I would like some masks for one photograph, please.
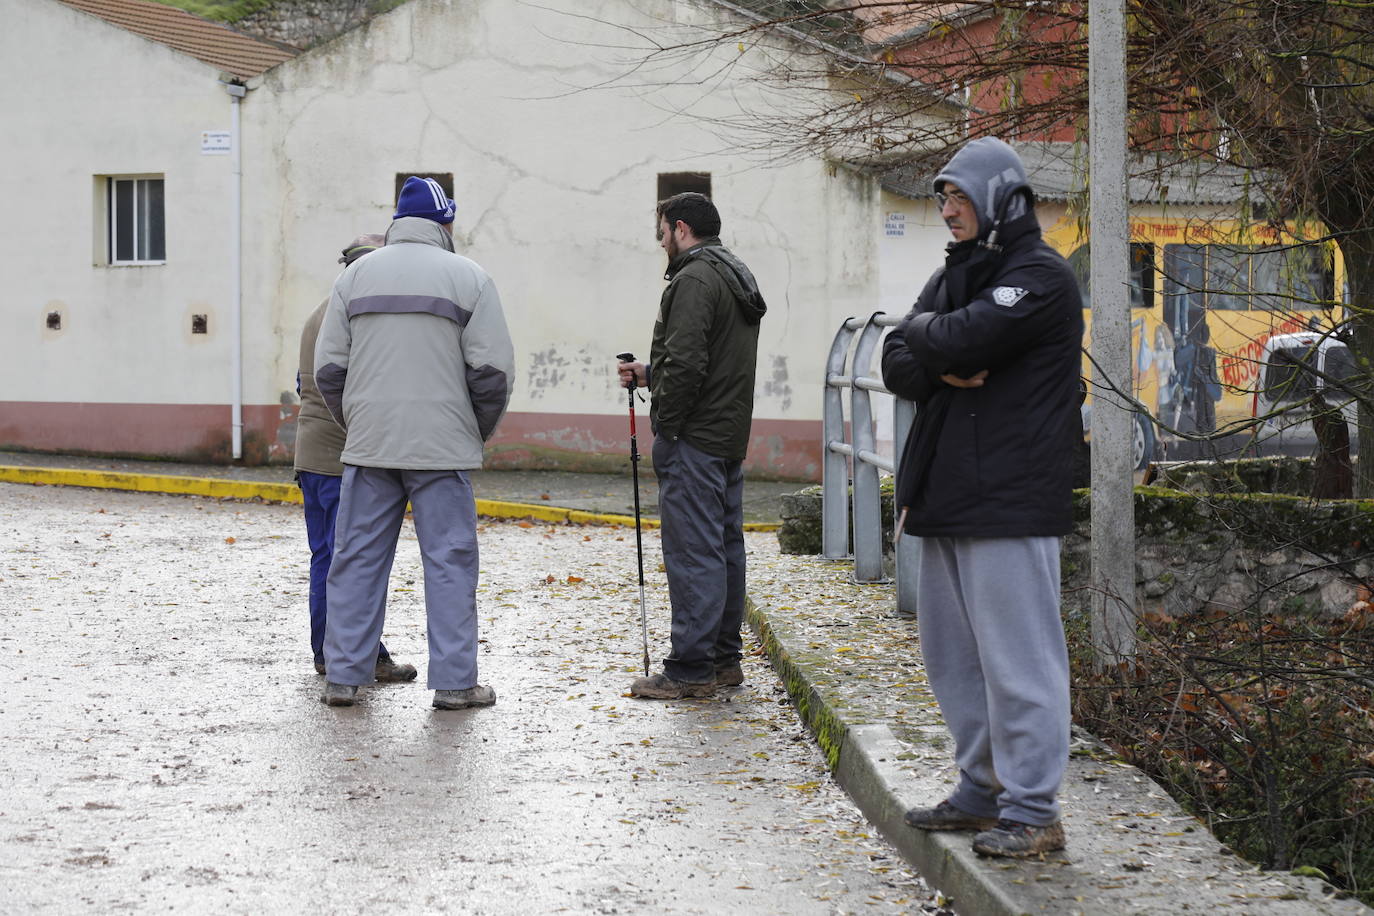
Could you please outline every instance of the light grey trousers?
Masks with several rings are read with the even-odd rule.
[[[335,550],[327,582],[328,614],[324,647],[328,681],[357,686],[373,682],[377,648],[383,628],[389,577],[407,501],[411,504],[423,563],[429,656],[427,679],[430,689],[465,689],[478,684],[476,593],[479,564],[474,497],[466,474],[461,471],[418,471],[346,466],[344,472],[336,523]]]
[[[652,452],[659,489],[662,547],[672,610],[671,653],[664,661],[664,672],[673,679],[694,682],[712,681],[718,668],[740,661],[742,648],[741,630],[745,604],[745,548],[743,534],[743,485],[742,462],[714,457],[684,441],[657,437]]]
[[[955,741],[960,783],[949,799],[957,808],[978,816],[1004,818],[1035,825],[1049,825],[1060,817],[1056,797],[1067,764],[1070,720],[1069,669],[1060,608],[1060,540],[1055,537],[987,538],[934,538],[921,538],[918,620],[921,649],[931,686]]]

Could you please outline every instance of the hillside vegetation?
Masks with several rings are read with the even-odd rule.
[[[273,5],[278,0],[156,0],[165,5],[175,7],[205,18],[228,23],[233,23],[259,10]]]

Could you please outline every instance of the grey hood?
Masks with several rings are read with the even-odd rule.
[[[998,138],[986,137],[971,141],[960,149],[933,181],[933,190],[939,194],[946,183],[952,184],[965,193],[974,204],[979,224],[978,238],[986,238],[996,225],[1001,207],[1006,203],[1006,211],[1000,214],[1002,223],[1014,220],[1027,213],[1033,197],[1024,166],[1019,156],[1011,146]]]
[[[440,224],[424,217],[401,217],[393,220],[385,235],[386,244],[393,244],[410,242],[428,244],[443,248],[451,253],[455,251],[451,233]]]

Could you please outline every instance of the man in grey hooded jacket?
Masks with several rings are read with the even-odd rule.
[[[411,176],[405,183],[383,248],[347,267],[336,281],[315,348],[316,383],[333,417],[346,430],[335,552],[327,583],[328,615],[324,648],[327,681],[321,700],[332,706],[352,706],[359,685],[371,683],[385,612],[387,584],[406,504],[411,503],[424,566],[429,651],[428,686],[435,690],[434,707],[448,709],[492,705],[495,691],[478,683],[476,596],[478,569],[475,505],[466,470],[481,467],[484,446],[508,405],[513,375],[513,349],[495,285],[480,265],[454,252],[451,226],[456,207],[436,181]]]
[[[1024,167],[1012,146],[989,136],[966,143],[934,180],[933,189],[952,236],[944,267],[931,279],[912,310],[884,342],[883,377],[889,389],[918,403],[918,413],[898,467],[896,496],[906,534],[921,537],[918,622],[927,674],[955,742],[959,781],[949,799],[907,812],[906,823],[922,830],[979,830],[972,847],[983,855],[1029,857],[1065,847],[1057,795],[1069,753],[1069,668],[1060,611],[1059,538],[1071,530],[1072,459],[1081,437],[1078,416],[1082,305],[1074,275],[1064,259],[1043,241]]]

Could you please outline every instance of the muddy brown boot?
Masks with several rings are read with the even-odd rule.
[[[946,800],[930,808],[912,808],[904,816],[904,822],[909,826],[928,831],[990,830],[998,824],[996,817],[982,817],[966,812]]]
[[[417,676],[417,670],[415,666],[408,664],[398,663],[392,658],[388,656],[378,658],[375,668],[374,676],[378,682],[389,683],[397,683],[413,681]]]
[[[742,685],[744,681],[744,676],[740,662],[737,661],[715,669],[715,687],[730,687]]]
[[[630,692],[634,697],[654,699],[680,699],[686,697],[708,697],[714,693],[717,683],[714,679],[704,682],[689,682],[676,680],[662,673],[636,679],[631,685]]]
[[[994,827],[975,836],[972,847],[976,853],[986,856],[1025,858],[1064,849],[1066,844],[1065,835],[1060,822],[1039,826],[1001,818]]]

